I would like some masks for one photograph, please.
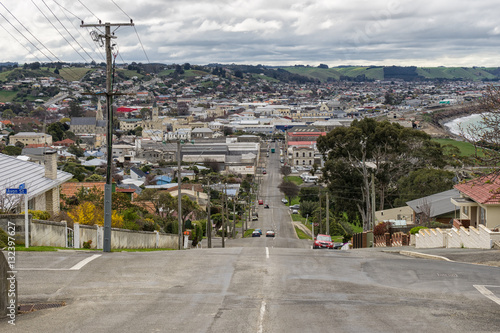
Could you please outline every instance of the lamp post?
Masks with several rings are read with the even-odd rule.
[[[180,250],[182,247],[182,242],[183,244],[182,238],[183,234],[182,219],[182,208],[181,179],[181,140],[177,140],[178,159],[177,168],[178,172],[177,176],[178,180],[178,229],[178,249]]]

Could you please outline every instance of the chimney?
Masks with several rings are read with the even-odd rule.
[[[54,180],[57,179],[57,155],[56,151],[51,150],[53,151],[46,151],[45,154],[45,177],[49,178]]]

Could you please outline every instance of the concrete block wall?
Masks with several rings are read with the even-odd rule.
[[[47,246],[62,247],[66,247],[66,241],[67,223],[65,222],[41,221],[39,220],[33,220],[30,226],[31,227],[30,236],[30,246]]]
[[[460,233],[460,230],[454,227],[454,228],[451,229],[448,235],[447,242],[447,248],[461,248],[462,246],[462,241]]]
[[[441,248],[446,246],[445,240],[446,238],[446,232],[438,228],[436,229],[423,229],[419,230],[419,234],[416,235],[415,240],[415,248]]]
[[[464,247],[467,248],[490,249],[492,245],[497,239],[500,240],[500,232],[492,232],[481,224],[477,229],[473,227],[466,228],[462,226],[459,229],[455,228],[450,229],[448,232],[444,232],[439,229],[424,229],[420,230],[418,235],[416,235],[416,248],[437,248],[441,247],[452,248],[460,248]]]

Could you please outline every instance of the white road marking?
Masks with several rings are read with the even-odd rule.
[[[95,259],[96,259],[102,255],[100,254],[96,254],[82,260],[70,268],[18,268],[15,270],[24,271],[70,271],[79,270],[87,264]]]
[[[266,259],[269,259],[269,249],[270,248],[266,247]]]
[[[473,285],[482,295],[488,298],[499,305],[500,305],[500,298],[495,295],[488,289],[485,287],[493,287],[500,288],[500,286],[495,286],[477,285]]]
[[[95,259],[96,259],[102,255],[99,254],[94,254],[96,255],[92,255],[92,256],[85,259],[84,259],[69,269],[72,270],[79,270],[87,264]]]
[[[264,299],[261,304],[259,320],[258,331],[258,333],[262,333],[263,331],[263,321],[265,313],[266,303]]]

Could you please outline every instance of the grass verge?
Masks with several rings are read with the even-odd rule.
[[[299,239],[306,239],[311,240],[312,238],[302,231],[300,228],[296,227],[295,226],[295,230],[297,235]]]

